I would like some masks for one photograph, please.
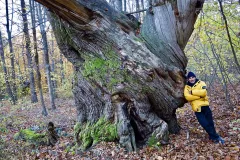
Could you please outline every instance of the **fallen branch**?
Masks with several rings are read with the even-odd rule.
[[[133,11],[135,12],[126,13],[126,15],[128,15],[138,13],[143,12],[149,10],[147,9],[141,9],[143,10]]]

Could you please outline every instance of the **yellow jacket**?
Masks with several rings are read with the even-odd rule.
[[[198,80],[192,87],[188,85],[185,85],[184,91],[184,95],[187,101],[191,104],[193,111],[197,112],[201,112],[201,107],[204,106],[209,106],[209,103],[207,95],[207,91],[205,82]]]

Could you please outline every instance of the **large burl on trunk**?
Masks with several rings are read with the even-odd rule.
[[[185,80],[184,77],[184,71],[187,64],[187,59],[183,50],[193,30],[197,15],[202,6],[203,1],[195,0],[184,0],[162,1],[156,0],[151,2],[152,7],[151,12],[148,11],[141,27],[141,34],[137,37],[134,32],[138,27],[138,23],[132,21],[125,15],[115,10],[104,0],[59,0],[36,0],[47,7],[52,12],[51,17],[51,22],[59,47],[62,52],[75,67],[74,94],[78,112],[78,121],[82,123],[88,121],[94,122],[103,116],[118,123],[118,132],[120,139],[120,143],[129,150],[136,150],[135,142],[146,140],[153,135],[162,140],[167,141],[168,130],[172,133],[178,133],[180,129],[176,117],[176,109],[184,105],[183,89]]]

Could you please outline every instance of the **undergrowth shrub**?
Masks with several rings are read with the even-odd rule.
[[[0,159],[1,159],[5,158],[4,151],[3,151],[5,147],[5,143],[1,135],[0,137]]]
[[[62,98],[73,98],[72,87],[72,81],[73,75],[70,75],[68,78],[64,79],[63,83],[56,88],[56,93],[57,97]]]
[[[0,72],[0,101],[5,98],[6,94],[5,96],[6,88],[4,76],[4,74],[1,70]]]
[[[156,148],[160,148],[160,143],[158,139],[157,139],[155,134],[151,135],[153,136],[150,136],[147,142],[147,145],[150,147]]]

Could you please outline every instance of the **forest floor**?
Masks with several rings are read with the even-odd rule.
[[[91,148],[91,150],[77,154],[74,152],[69,152],[67,148],[74,145],[73,128],[76,118],[76,111],[73,99],[56,99],[56,103],[57,109],[54,111],[48,110],[49,116],[45,117],[41,115],[41,110],[40,103],[35,104],[31,104],[27,99],[21,99],[18,105],[12,106],[7,102],[1,102],[0,107],[0,159],[54,159],[58,160],[65,159],[99,159],[103,160],[108,159],[130,159],[161,160],[165,159],[169,160],[180,159],[197,159],[201,160],[208,159],[212,160],[216,159],[235,160],[240,160],[240,100],[238,99],[240,91],[240,86],[237,87],[233,87],[238,91],[236,93],[232,88],[231,92],[235,100],[236,105],[234,111],[231,111],[226,103],[223,91],[216,86],[210,95],[210,102],[214,117],[215,124],[217,132],[225,139],[226,143],[223,145],[214,143],[208,140],[208,136],[206,133],[198,123],[193,112],[188,104],[182,108],[178,109],[177,114],[180,126],[182,127],[180,134],[174,135],[170,135],[170,144],[158,147],[145,147],[137,152],[127,153],[116,143],[112,142],[102,142]],[[50,120],[59,128],[61,128],[60,139],[58,143],[53,147],[39,146],[37,147],[24,141],[14,140],[13,136],[22,129],[29,128],[40,132],[47,128],[45,127]],[[49,100],[46,96],[46,104],[50,104]]]

